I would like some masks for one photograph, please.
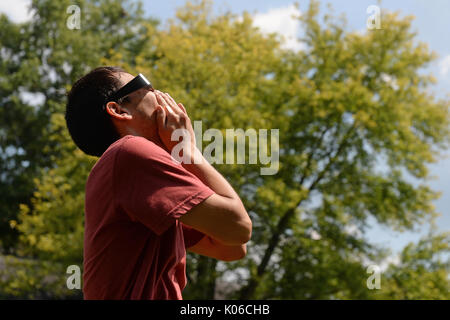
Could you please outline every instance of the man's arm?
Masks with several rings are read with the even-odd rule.
[[[200,163],[196,164],[192,161],[192,164],[182,164],[186,169],[198,177],[202,182],[213,190],[216,194],[207,199],[202,203],[191,209],[189,213],[180,218],[181,221],[195,228],[201,223],[208,229],[218,229],[217,231],[223,233],[223,237],[216,237],[206,236],[193,247],[188,248],[189,251],[221,260],[226,261],[230,261],[242,259],[246,254],[246,242],[251,238],[251,221],[238,195],[224,177],[211,166],[203,157],[197,149],[196,154],[197,161],[200,157]],[[227,224],[213,219],[209,220],[211,225],[206,225],[208,220],[203,220],[205,215],[215,210],[219,210],[224,206],[233,206],[234,210],[241,216],[235,217],[237,226],[230,225],[230,229],[227,228]],[[239,243],[235,244],[229,242],[226,244],[218,240],[228,236],[237,237]],[[230,212],[223,217],[228,220],[232,218]],[[243,238],[239,239],[239,227],[241,227]],[[214,199],[218,194],[222,198]]]
[[[191,209],[189,213],[180,218],[180,221],[195,228],[200,231],[207,230],[214,230],[214,235],[206,233],[213,238],[226,245],[240,245],[249,241],[251,236],[251,222],[243,204],[239,197],[232,187],[218,171],[204,159],[200,152],[196,148],[196,153],[197,161],[200,157],[200,163],[182,164],[185,168],[196,176],[206,185],[216,193],[195,207]]]
[[[225,261],[230,261],[242,259],[246,254],[246,242],[250,239],[251,231],[251,222],[245,209],[239,197],[223,176],[214,169],[202,156],[198,151],[197,157],[201,157],[201,163],[197,164],[182,164],[186,169],[195,175],[206,185],[216,192],[222,199],[217,199],[215,203],[209,204],[208,202],[213,196],[205,200],[205,202],[195,207],[187,214],[179,219],[182,222],[192,226],[201,221],[193,221],[197,219],[203,219],[203,215],[214,210],[220,210],[216,206],[234,205],[236,211],[242,215],[241,217],[236,217],[236,224],[241,220],[243,238],[239,242],[243,241],[243,244],[240,243],[232,245],[226,244],[209,236],[205,236],[202,240],[188,250],[192,252]],[[211,220],[212,225],[206,228],[218,228],[223,232],[223,236],[231,235],[234,237],[238,235],[237,227],[231,226],[231,230],[227,230],[226,225],[222,225],[219,221]],[[225,216],[229,220],[232,216]]]
[[[187,248],[188,251],[220,260],[225,261],[232,261],[242,259],[246,254],[246,244],[240,245],[231,246],[225,245],[214,239],[208,236],[204,236],[198,243],[191,247]]]
[[[186,129],[191,135],[191,144],[193,148],[191,164],[182,164],[186,169],[196,176],[215,193],[193,208],[179,219],[180,221],[207,235],[210,239],[202,239],[198,244],[191,248],[201,254],[217,257],[230,257],[239,252],[236,256],[245,255],[246,249],[244,244],[250,240],[252,226],[251,221],[238,195],[224,177],[212,167],[195,147],[195,136],[188,116],[182,104],[177,105],[169,95],[156,92],[158,103],[163,107],[158,110],[157,119],[159,135],[169,151],[177,144],[170,140],[172,132],[177,128]]]

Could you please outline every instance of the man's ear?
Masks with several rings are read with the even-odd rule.
[[[128,109],[122,106],[115,102],[109,101],[106,105],[106,110],[111,117],[118,120],[131,120],[132,116]]]

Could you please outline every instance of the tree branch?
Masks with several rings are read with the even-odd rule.
[[[288,226],[292,216],[294,215],[296,210],[306,198],[301,198],[295,206],[286,211],[279,221],[274,233],[269,241],[268,246],[261,262],[257,269],[256,275],[250,279],[248,285],[242,289],[240,299],[249,299],[254,293],[259,283],[259,279],[264,275],[269,261],[273,253],[279,242],[281,234],[283,233]],[[334,156],[331,157],[326,166],[320,173],[308,189],[308,194],[313,190],[325,175],[325,173],[344,149],[348,142],[348,139],[350,135],[356,127],[354,123],[351,128],[345,134]],[[332,151],[327,154],[330,156]],[[324,134],[322,136],[323,139]],[[305,173],[304,177],[306,177]]]

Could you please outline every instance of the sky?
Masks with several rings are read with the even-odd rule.
[[[438,59],[424,71],[435,75],[438,82],[431,90],[438,97],[450,97],[450,20],[448,16],[450,12],[450,0],[394,0],[384,1],[379,4],[377,0],[336,0],[334,1],[321,1],[322,11],[326,10],[326,4],[330,2],[336,15],[345,14],[349,30],[362,31],[366,30],[366,21],[370,14],[366,9],[371,5],[378,5],[383,9],[391,11],[399,11],[402,16],[409,15],[414,15],[413,30],[417,32],[417,39],[424,42],[428,43],[429,47],[438,54]],[[285,47],[295,50],[301,50],[302,46],[296,39],[301,32],[301,24],[296,20],[291,18],[292,15],[299,15],[306,10],[309,2],[305,0],[297,1],[300,6],[300,11],[294,6],[295,0],[214,0],[214,12],[218,14],[229,11],[240,15],[245,11],[253,14],[254,24],[264,32],[276,32],[286,38]],[[437,210],[442,214],[437,220],[438,230],[450,230],[450,151],[448,157],[429,167],[431,175],[437,177],[428,184],[434,189],[442,192],[441,198],[435,202]],[[417,241],[419,237],[425,235],[428,229],[423,227],[413,231],[401,233],[394,232],[371,221],[373,226],[367,235],[372,242],[382,244],[397,252],[410,241]],[[167,0],[163,1],[143,1],[146,15],[158,18],[164,25],[169,18],[174,18],[176,9],[184,5],[185,0]],[[27,10],[30,0],[20,0],[10,1],[0,0],[0,12],[4,12],[13,20],[19,22],[25,21],[31,17]],[[381,27],[384,20],[381,15]]]

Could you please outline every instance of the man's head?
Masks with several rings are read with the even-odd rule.
[[[160,141],[157,131],[155,109],[158,104],[152,88],[144,87],[126,96],[115,101],[111,101],[111,96],[135,77],[120,68],[112,67],[101,67],[93,70],[76,82],[69,93],[66,111],[66,121],[68,129],[76,145],[84,152],[90,155],[101,156],[113,142],[128,134],[141,136],[156,142]]]

